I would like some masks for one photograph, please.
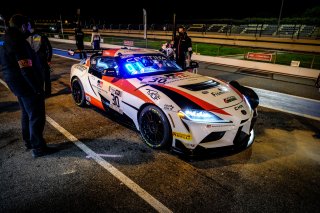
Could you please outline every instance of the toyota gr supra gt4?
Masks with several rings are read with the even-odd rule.
[[[254,132],[253,128],[257,115],[257,108],[259,100],[256,94],[252,89],[242,86],[235,81],[227,83],[218,79],[197,74],[184,70],[174,62],[158,51],[139,49],[107,49],[97,51],[88,58],[72,66],[70,79],[73,99],[78,106],[92,105],[106,111],[120,114],[130,119],[141,134],[143,141],[152,148],[158,148],[171,147],[175,150],[185,153],[194,154],[198,151],[210,150],[221,147],[228,147],[233,149],[239,147],[247,147],[251,145],[254,139]],[[196,67],[198,63],[194,62],[191,66]]]

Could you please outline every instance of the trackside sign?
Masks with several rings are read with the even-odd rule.
[[[246,58],[250,60],[254,60],[263,61],[271,62],[272,60],[272,54],[268,53],[258,53],[248,52]]]
[[[123,43],[124,46],[134,46],[134,41],[130,40],[124,40]]]

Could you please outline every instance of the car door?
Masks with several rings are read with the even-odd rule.
[[[97,83],[101,84],[100,85],[99,94],[100,94],[103,105],[112,109],[121,114],[123,114],[122,105],[122,99],[123,91],[121,88],[121,80],[118,76],[118,66],[114,58],[112,57],[101,57],[101,58],[97,60],[97,67],[102,70],[101,74],[102,76],[101,80],[97,80]]]
[[[96,100],[100,100],[100,95],[98,94],[102,91],[100,91],[102,79],[102,73],[101,69],[98,69],[97,64],[97,60],[101,57],[99,57],[95,56],[97,57],[92,57],[90,63],[90,67],[88,71],[88,81],[90,85],[91,89],[91,90],[88,91],[90,95],[96,99]]]

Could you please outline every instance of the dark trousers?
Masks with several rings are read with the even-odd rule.
[[[185,56],[181,56],[176,58],[176,62],[181,68],[185,69],[185,59],[186,61]]]
[[[46,146],[43,136],[43,134],[45,123],[45,104],[43,95],[35,95],[33,96],[22,96],[18,97],[18,99],[22,113],[21,117],[22,131],[23,139],[26,145],[34,149],[39,148]]]
[[[81,52],[84,50],[84,44],[82,43],[77,43],[79,42],[76,43],[77,49],[81,51],[79,54],[79,58],[82,59],[84,58],[85,60],[87,57],[87,56],[85,52]]]
[[[98,50],[96,49],[100,49],[100,41],[93,41],[93,49]]]

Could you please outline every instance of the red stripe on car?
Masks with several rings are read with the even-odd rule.
[[[230,114],[219,108],[214,105],[211,104],[196,97],[178,89],[161,84],[159,84],[157,85],[166,88],[175,92],[187,98],[200,106],[204,109],[208,111],[213,111],[217,113],[226,115],[230,115]]]
[[[120,79],[112,77],[104,76],[103,75],[102,80],[106,81],[119,88],[126,92],[127,92],[141,99],[145,102],[154,104],[154,102],[147,96],[139,90],[127,80],[125,79]]]
[[[105,110],[101,101],[100,101],[87,93],[84,95],[90,97],[90,99],[91,100],[85,99],[91,103],[89,104],[91,104],[103,110]]]

